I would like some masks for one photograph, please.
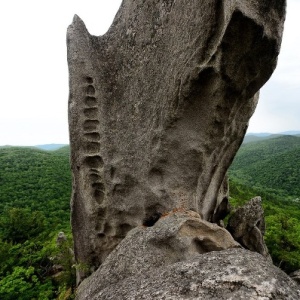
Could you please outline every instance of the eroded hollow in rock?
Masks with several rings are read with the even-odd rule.
[[[154,225],[159,219],[162,215],[161,213],[155,213],[149,216],[144,219],[142,224],[147,227],[150,227]]]

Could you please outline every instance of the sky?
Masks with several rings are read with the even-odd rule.
[[[75,14],[79,15],[86,25],[90,33],[94,35],[103,35],[108,29],[121,3],[121,0],[10,0],[0,2],[0,32],[1,36],[0,63],[0,145],[36,145],[54,143],[69,144],[67,111],[68,95],[68,76],[66,38],[66,31]],[[248,132],[267,132],[274,133],[292,130],[300,130],[300,50],[300,20],[299,16],[300,6],[300,0],[288,0],[287,16],[282,46],[277,68],[268,83],[262,88],[259,103],[255,113],[250,122]]]

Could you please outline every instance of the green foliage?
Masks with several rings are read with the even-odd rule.
[[[1,166],[0,173],[0,300],[53,299],[71,299],[73,294],[75,275],[75,271],[72,250],[72,240],[70,236],[69,213],[69,205],[71,190],[71,177],[69,165],[69,147],[65,147],[56,151],[47,152],[36,149],[16,147],[0,148],[0,162]],[[67,232],[68,239],[61,245],[56,245],[56,238],[59,231]],[[64,269],[58,273],[55,273],[55,264],[59,265]]]
[[[51,253],[46,253],[42,242],[35,240],[28,240],[24,243],[14,245],[0,240],[0,255],[3,259],[0,262],[0,299],[53,299],[54,286],[52,284],[51,279],[46,276],[51,267],[51,263],[48,255]]]
[[[33,211],[39,211],[43,213],[50,223],[49,226],[57,226],[58,230],[59,225],[65,226],[69,221],[69,203],[71,192],[71,175],[69,163],[69,147],[64,147],[56,151],[44,151],[33,148],[17,147],[10,147],[8,148],[0,148],[0,215],[11,208],[29,208]]]
[[[230,177],[238,180],[248,186],[263,189],[269,194],[271,193],[292,199],[300,198],[300,137],[294,136],[281,136],[279,137],[258,142],[253,142],[242,145],[235,158],[229,171]]]
[[[6,300],[29,299],[72,299],[75,285],[75,270],[72,250],[72,241],[69,222],[69,203],[71,192],[71,175],[69,165],[69,147],[64,147],[58,150],[49,152],[36,149],[14,147],[0,148],[0,299]],[[255,196],[260,195],[263,200],[267,227],[265,238],[268,247],[275,264],[288,272],[300,269],[300,201],[299,170],[300,137],[293,137],[285,136],[258,142],[252,142],[241,147],[230,169],[230,201],[233,206],[240,206]],[[60,244],[56,244],[56,238],[59,231],[64,231],[68,238]],[[63,271],[54,273],[54,264],[62,267]]]
[[[53,261],[56,265],[60,265],[62,267],[63,271],[56,277],[56,281],[59,283],[61,291],[67,291],[70,287],[73,292],[76,285],[76,272],[74,256],[72,239],[69,236],[67,239],[60,242],[56,245],[55,249],[52,253],[53,257]]]
[[[47,281],[41,284],[38,278],[35,274],[35,269],[31,266],[27,268],[17,266],[14,268],[12,273],[0,280],[0,299],[4,300],[21,299],[25,300],[40,299],[53,299],[53,295],[51,282]]]
[[[259,188],[250,187],[240,182],[235,178],[230,177],[230,202],[234,208],[243,205],[252,198],[261,194],[262,197],[265,214],[266,227],[265,240],[270,253],[273,260],[274,264],[281,268],[288,273],[300,269],[300,203],[288,200],[288,197],[282,198],[281,194],[269,193]]]
[[[52,234],[46,238],[41,235],[30,239],[22,243],[14,244],[1,240],[0,241],[0,299],[55,299],[62,293],[70,293],[69,298],[62,298],[70,300],[75,287],[75,270],[73,253],[71,249],[72,245],[72,240],[70,237],[58,246],[56,242],[56,235]],[[59,265],[63,269],[56,273],[55,271],[55,265]]]
[[[265,240],[273,260],[275,264],[287,272],[291,272],[300,269],[300,187],[300,136],[276,136],[272,138],[260,141],[243,144],[237,154],[229,171],[230,181],[230,189],[231,201],[235,207],[241,205],[255,196],[259,195],[262,197],[266,220],[266,229]]]
[[[2,217],[0,220],[0,231],[2,232],[2,236],[3,240],[8,241],[15,243],[22,243],[31,238],[36,236],[45,230],[46,226],[46,222],[45,217],[42,212],[36,211],[32,212],[28,209],[22,208],[13,208],[9,210],[4,212]]]
[[[268,229],[265,236],[267,246],[271,253],[274,263],[289,273],[296,270],[300,268],[300,220],[286,215],[282,212],[278,211],[278,214],[265,217],[268,225]]]

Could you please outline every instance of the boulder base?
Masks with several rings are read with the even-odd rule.
[[[265,225],[264,217],[264,213],[262,205],[261,197],[258,196],[252,199],[243,206],[238,208],[229,219],[227,229],[232,235],[235,240],[239,242],[242,246],[249,250],[257,252],[261,254],[269,259],[271,259],[266,245],[264,241]]]
[[[128,277],[142,275],[150,269],[157,269],[172,264],[190,259],[200,254],[212,251],[218,251],[230,248],[241,247],[224,228],[201,219],[198,213],[190,211],[176,211],[168,214],[162,217],[151,227],[140,226],[130,231],[127,236],[108,257],[98,270],[94,273],[80,285],[79,291],[89,290],[89,294],[93,294],[103,289]]]
[[[283,272],[258,253],[242,249],[232,238],[226,230],[214,224],[201,220],[197,214],[190,212],[183,213],[176,212],[162,218],[151,227],[139,227],[130,231],[127,236],[107,258],[98,270],[82,282],[78,289],[76,300],[135,299],[232,299],[299,299],[300,291],[296,283]]]

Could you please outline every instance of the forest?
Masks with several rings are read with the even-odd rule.
[[[47,151],[26,147],[0,147],[0,296],[0,300],[23,299],[73,299],[75,286],[75,272],[78,267],[74,261],[72,250],[72,239],[70,227],[70,211],[71,177],[69,162],[69,146],[53,151]],[[241,205],[258,195],[262,197],[267,227],[265,239],[274,263],[288,273],[300,269],[300,191],[299,182],[300,176],[299,169],[300,138],[296,136],[275,136],[274,138],[244,143],[237,154],[229,171],[230,183],[230,201],[233,208]],[[59,232],[64,232],[65,237],[61,242],[56,242]]]
[[[300,187],[299,183],[300,173],[300,137],[286,135],[268,139],[243,144],[239,150],[231,166],[229,174],[231,178],[234,178],[247,186],[253,187],[257,189],[267,191],[272,194],[279,195],[283,198],[286,197],[291,200],[295,200],[300,197]]]
[[[73,258],[70,249],[72,245],[70,226],[70,211],[71,177],[69,162],[69,147],[65,147],[55,151],[45,151],[33,148],[19,147],[1,147],[0,152],[0,279],[0,299],[67,299],[71,295],[75,282],[75,271]],[[63,243],[58,245],[56,241],[59,232],[64,232],[67,238]],[[65,271],[59,271],[62,265]]]
[[[300,269],[300,158],[300,137],[295,135],[276,135],[271,138],[249,140],[241,146],[229,170],[230,186],[230,201],[233,206],[239,206],[246,202],[251,198],[258,195],[262,197],[266,223],[266,229],[265,240],[275,265],[276,265],[288,273]]]

